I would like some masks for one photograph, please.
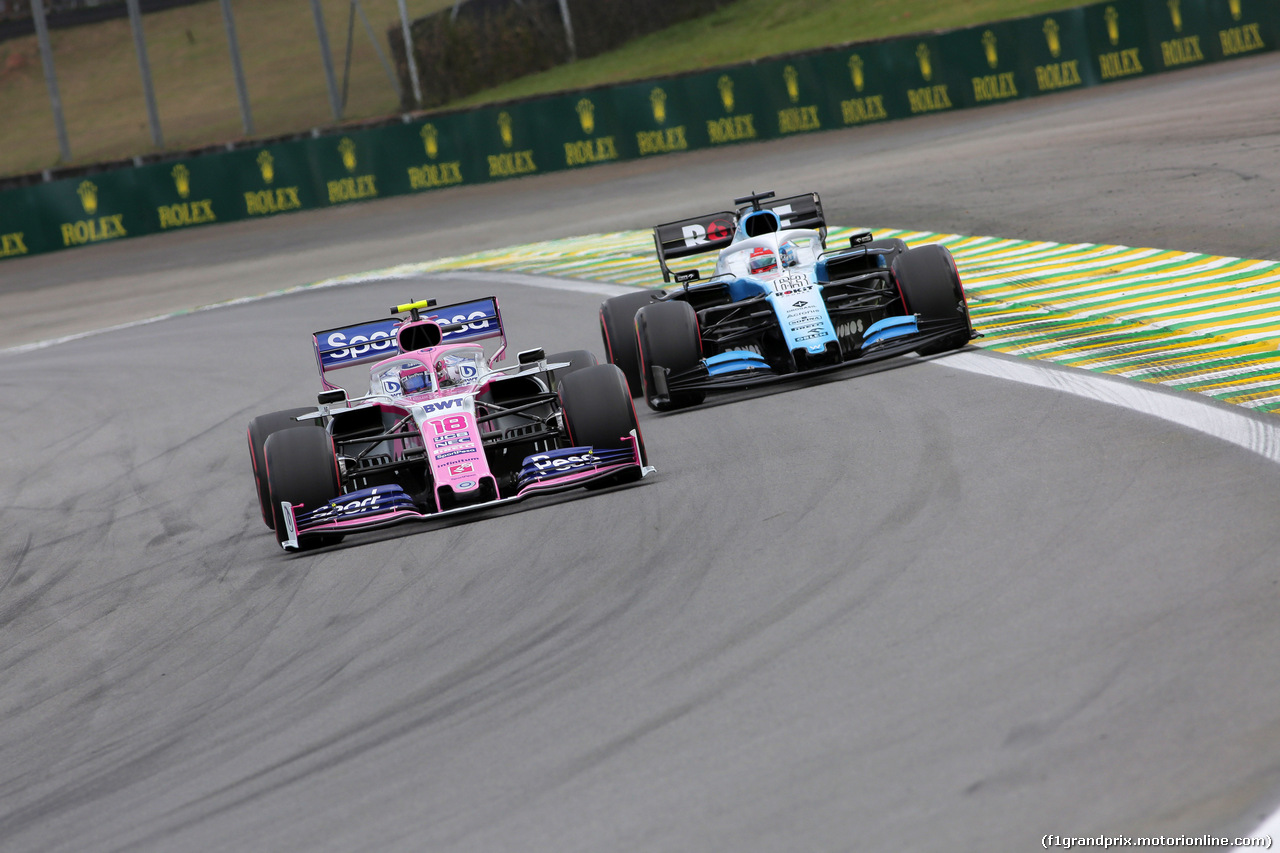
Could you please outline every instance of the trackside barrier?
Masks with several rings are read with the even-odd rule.
[[[1035,96],[1274,50],[1280,37],[1280,0],[1114,0],[1071,9],[944,32],[846,45],[713,70],[458,111],[405,116],[401,122],[111,170],[0,191],[0,260],[130,237],[592,165],[860,125]]]

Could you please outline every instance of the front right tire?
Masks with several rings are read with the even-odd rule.
[[[282,504],[286,501],[293,506],[296,515],[322,507],[341,494],[337,460],[331,436],[323,426],[304,426],[272,433],[264,443],[264,455],[271,507],[277,541],[282,543],[289,537]],[[303,548],[338,542],[343,536],[330,534],[305,543],[299,538],[299,545]]]
[[[637,312],[635,323],[641,374],[646,401],[653,410],[663,411],[697,405],[705,400],[706,390],[668,390],[667,397],[662,397],[655,385],[654,373],[655,367],[665,369],[669,375],[689,374],[694,372],[702,362],[701,338],[696,313],[687,302],[671,300],[656,303],[643,307]]]
[[[247,430],[252,469],[261,512],[264,522],[269,529],[275,529],[274,517],[271,511],[264,454],[264,445],[268,437],[276,432],[308,425],[294,420],[298,416],[315,412],[315,408],[298,408],[274,412],[258,416],[251,420]]]

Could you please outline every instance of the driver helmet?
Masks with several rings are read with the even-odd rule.
[[[470,384],[475,382],[479,375],[479,371],[476,359],[472,356],[460,354],[446,354],[437,360],[435,367],[442,386],[447,387]]]
[[[767,248],[762,247],[751,250],[748,265],[749,273],[755,275],[777,271],[778,265],[777,255]]]
[[[779,247],[779,253],[781,261],[783,267],[789,267],[796,266],[799,262],[797,247],[795,243],[791,241],[787,241]]]

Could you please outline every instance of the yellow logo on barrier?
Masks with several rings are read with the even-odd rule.
[[[816,130],[822,128],[817,105],[790,107],[777,112],[778,130],[783,134]],[[788,65],[782,71],[789,99],[794,104],[798,103],[800,94],[798,72],[794,66]]]
[[[727,75],[723,75],[718,79],[717,86],[725,112],[733,112],[735,104],[734,93],[734,85],[732,79]]]
[[[77,194],[79,195],[83,209],[90,216],[96,214],[98,207],[98,188],[91,181],[85,180],[77,187]]]
[[[1119,14],[1114,6],[1109,6],[1105,9],[1104,16],[1105,22],[1107,27],[1108,37],[1112,46],[1118,46],[1120,37],[1119,30]]]
[[[165,230],[218,221],[210,199],[187,201],[191,193],[191,172],[184,164],[178,163],[171,171],[177,193],[183,201],[173,204],[160,206],[156,208],[160,229]]]
[[[579,100],[575,108],[578,114],[581,127],[585,134],[590,135],[594,132],[595,123],[594,120],[594,104],[588,99],[584,98]]]
[[[272,183],[274,179],[274,160],[271,154],[266,150],[262,150],[258,156],[256,161],[259,167],[264,182],[268,184]]]
[[[660,125],[665,123],[666,119],[666,105],[667,94],[660,88],[654,88],[650,93],[649,97],[655,122]]]
[[[997,49],[997,38],[992,31],[988,30],[983,33],[982,40],[987,63],[992,70],[997,68],[999,61]]]
[[[916,55],[921,73],[923,79],[927,82],[931,81],[933,73],[930,51],[926,44],[920,43],[916,50]]]
[[[950,98],[947,84],[941,83],[907,90],[910,111],[915,114],[951,109],[954,105]],[[919,43],[915,52],[922,77],[926,83],[931,82],[934,75],[931,52],[927,44]]]
[[[513,140],[512,119],[508,112],[502,110],[497,117],[497,122],[501,140],[504,146],[510,148],[513,144]]]
[[[428,123],[423,125],[420,131],[424,146],[425,152],[429,159],[435,159],[438,155],[439,151],[438,138],[438,130],[433,124]]]
[[[1044,21],[1043,29],[1046,39],[1047,45],[1051,55],[1055,59],[1059,57],[1061,52],[1060,31],[1060,27],[1054,19],[1049,18]]]
[[[1242,18],[1242,4],[1241,0],[1229,0],[1229,9],[1233,20],[1238,21]]]
[[[463,182],[460,160],[440,163],[429,163],[419,167],[407,167],[411,188],[415,190],[422,190],[455,185]]]
[[[688,149],[685,125],[679,125],[673,127],[649,131],[640,131],[636,133],[637,146],[640,157]],[[665,124],[667,117],[666,107],[667,95],[663,89],[656,87],[650,91],[649,97],[655,122],[659,125]]]
[[[1180,7],[1180,0],[1167,0],[1167,5],[1170,12],[1172,24],[1176,32],[1182,32],[1182,17]]]
[[[357,166],[356,146],[354,142],[349,138],[344,137],[339,143],[338,148],[344,166],[348,172],[354,172]]]
[[[851,76],[851,80],[857,92],[862,92],[865,86],[864,67],[864,62],[858,54],[852,54],[848,61]]]
[[[0,236],[0,258],[11,257],[28,254],[28,250],[24,242],[25,232],[15,232],[1,235]]]
[[[190,171],[184,164],[178,164],[173,169],[171,173],[174,180],[176,189],[179,196],[184,199],[188,198],[190,194]]]
[[[72,246],[114,239],[128,235],[123,223],[123,214],[111,214],[92,219],[60,224],[64,247]],[[98,187],[89,180],[84,180],[76,189],[84,210],[91,218],[97,214],[99,208]]]

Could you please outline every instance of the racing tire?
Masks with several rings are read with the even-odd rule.
[[[635,321],[637,342],[645,400],[651,408],[660,412],[696,405],[705,400],[706,390],[687,390],[671,392],[663,399],[654,387],[654,366],[660,366],[673,375],[697,370],[702,361],[701,341],[696,312],[687,302],[674,300],[655,303],[642,308],[637,312]]]
[[[907,312],[918,315],[923,323],[952,322],[963,319],[964,327],[953,334],[919,348],[917,354],[930,355],[961,348],[973,337],[971,322],[964,292],[954,260],[949,250],[939,244],[929,244],[905,251],[894,260],[892,270],[901,290]]]
[[[559,380],[569,374],[585,368],[597,365],[598,360],[594,353],[587,350],[575,350],[555,353],[547,357],[547,362],[552,364],[568,362],[570,366],[555,371]]]
[[[270,435],[281,430],[307,426],[294,420],[297,416],[317,411],[314,407],[284,410],[261,415],[250,421],[248,428],[248,441],[253,475],[263,521],[269,529],[275,530],[274,516],[271,511],[264,455],[264,444]]]
[[[600,309],[600,324],[606,359],[620,368],[627,380],[631,396],[638,398],[643,392],[638,351],[636,347],[635,316],[639,309],[654,302],[660,292],[652,290],[642,290],[604,300]]]
[[[310,511],[325,505],[341,494],[337,460],[331,436],[323,426],[304,426],[273,433],[267,440],[264,449],[269,495],[277,541],[283,543],[287,537],[287,527],[281,505],[286,500],[295,507],[295,513]],[[306,540],[298,539],[301,549],[337,543],[343,538],[341,534],[328,534]]]
[[[620,368],[610,363],[584,368],[563,378],[559,385],[559,397],[566,429],[573,446],[587,446],[600,449],[625,449],[629,444],[623,439],[635,430],[641,463],[647,465],[648,457],[627,382]],[[641,475],[638,470],[626,474],[616,482],[638,479]],[[608,480],[594,485],[612,485]]]

